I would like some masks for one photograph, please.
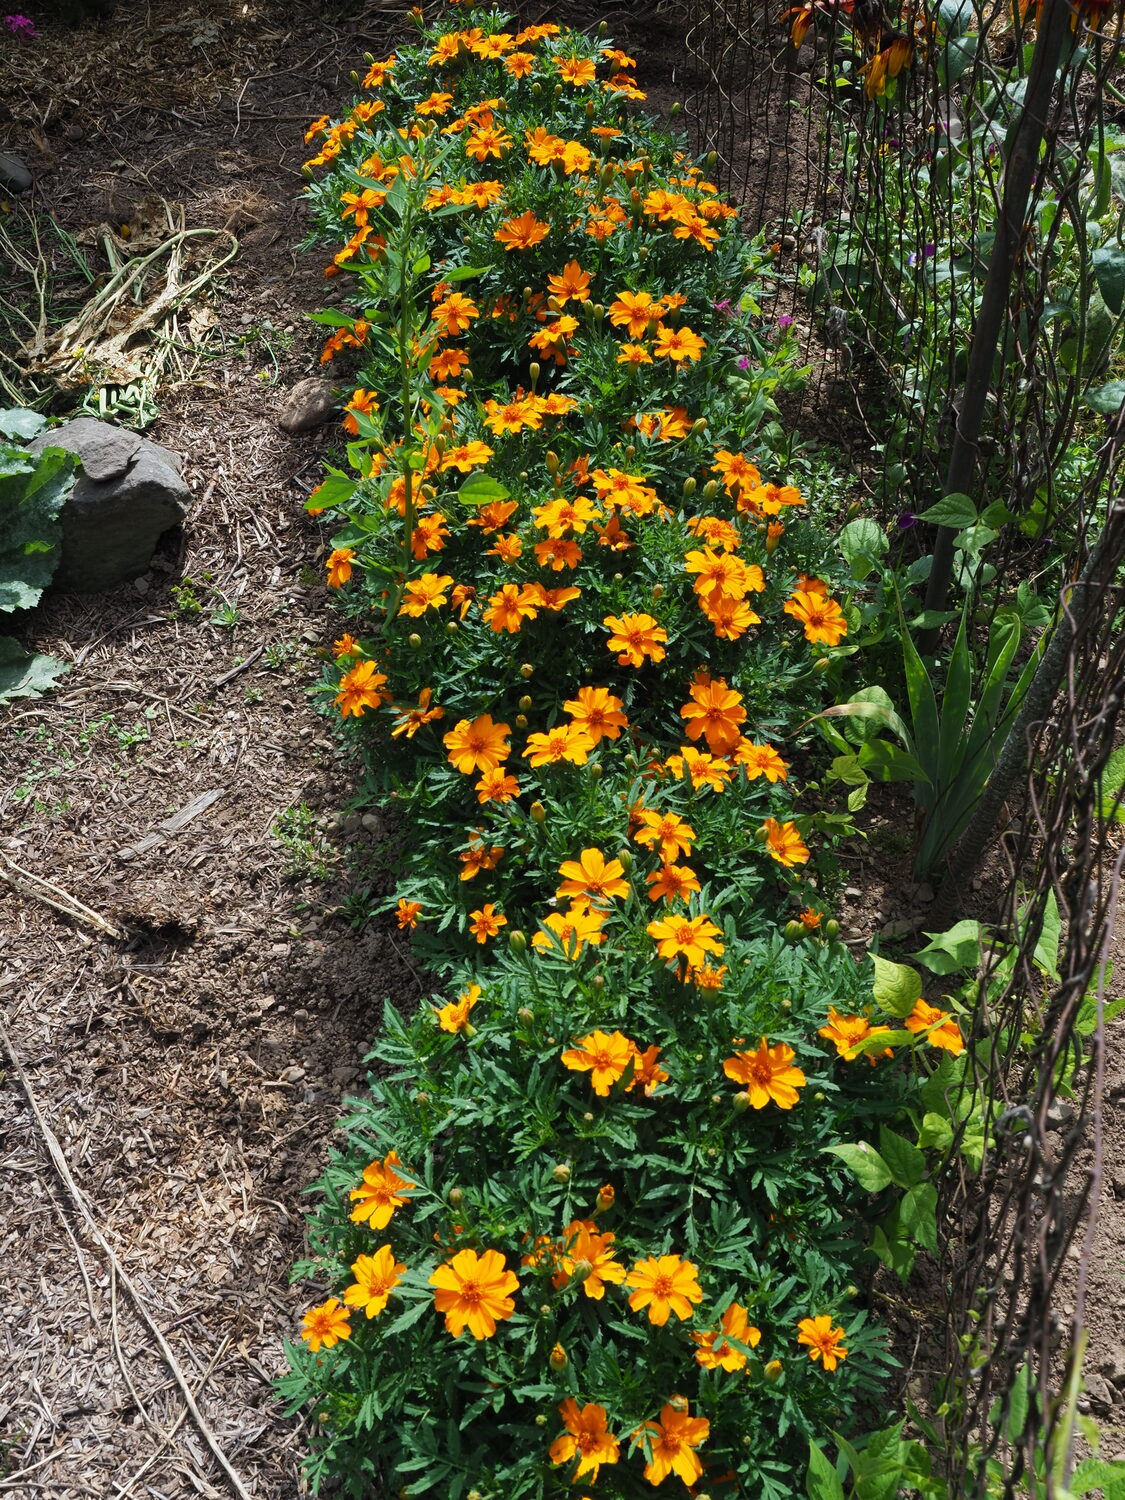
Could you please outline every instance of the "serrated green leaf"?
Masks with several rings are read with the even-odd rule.
[[[947,495],[918,515],[919,520],[954,529],[958,531],[975,524],[979,518],[975,504],[968,495],[958,492],[954,492]]]
[[[904,1189],[914,1188],[923,1181],[926,1174],[926,1163],[924,1155],[915,1145],[884,1125],[879,1128],[879,1152],[896,1185]]]

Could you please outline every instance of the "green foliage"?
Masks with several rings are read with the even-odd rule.
[[[0,441],[0,611],[11,612],[34,607],[52,578],[58,562],[61,539],[60,512],[73,483],[74,457],[59,448],[48,448],[34,456],[14,444]],[[0,635],[0,704],[20,697],[38,697],[51,688],[68,667],[50,656],[25,653],[13,638]],[[0,430],[14,436],[31,435],[44,424],[38,414],[17,409],[0,414]]]

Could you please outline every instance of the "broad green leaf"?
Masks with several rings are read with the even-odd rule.
[[[491,266],[479,267],[464,265],[442,273],[442,278],[445,282],[454,283],[479,276],[490,270]]]
[[[1118,800],[1125,784],[1125,744],[1114,750],[1107,761],[1100,780],[1101,799],[1099,810],[1101,818],[1114,818],[1120,822],[1125,822],[1125,799]]]
[[[926,1174],[926,1162],[923,1153],[912,1143],[885,1126],[881,1126],[879,1134],[879,1152],[896,1185],[904,1189],[914,1188],[923,1181]]]
[[[860,700],[831,706],[813,718],[841,717],[877,720],[897,735],[908,750],[913,750],[910,735],[903,721],[893,709],[888,709],[884,704]]]
[[[15,639],[0,635],[0,704],[20,698],[38,698],[55,687],[59,678],[70,670],[70,665],[46,654],[27,654]]]
[[[982,924],[972,919],[963,919],[946,931],[938,934],[924,933],[931,941],[922,949],[912,955],[915,961],[920,962],[934,973],[947,974],[976,967],[979,962]]]
[[[882,740],[873,740],[862,746],[856,758],[859,767],[872,779],[884,782],[905,781],[928,783],[928,777],[920,763],[915,757],[895,745]]]
[[[50,447],[35,455],[0,444],[0,612],[29,608],[37,603],[53,575],[58,562],[61,537],[59,514],[74,481],[75,457],[66,450]]]
[[[1125,305],[1125,249],[1112,245],[1095,249],[1092,256],[1094,272],[1103,300],[1114,315],[1120,315]]]
[[[0,438],[30,439],[38,435],[48,424],[48,419],[37,411],[26,408],[11,408],[0,411]]]
[[[918,519],[929,523],[951,528],[959,531],[976,523],[978,519],[978,514],[975,504],[968,495],[958,492],[954,492],[947,495],[919,514]]]
[[[832,1465],[823,1451],[811,1437],[809,1443],[809,1463],[806,1480],[806,1493],[809,1500],[845,1500],[845,1492],[841,1481]]]
[[[1125,1484],[1125,1460],[1105,1460],[1090,1456],[1082,1460],[1075,1468],[1068,1487],[1070,1493],[1079,1498],[1094,1489],[1102,1489],[1108,1493],[1109,1488]]]
[[[937,1191],[934,1183],[924,1182],[908,1189],[899,1205],[899,1223],[919,1245],[933,1253],[937,1252]]]
[[[919,1146],[945,1150],[952,1144],[953,1136],[952,1122],[946,1117],[928,1110],[924,1115],[919,1135]]]
[[[1053,888],[1048,893],[1044,908],[1042,929],[1033,954],[1033,961],[1041,966],[1051,979],[1059,980],[1058,960],[1062,926],[1056,897]]]
[[[875,1001],[886,1014],[900,1018],[910,1015],[922,994],[922,981],[917,971],[906,965],[891,962],[878,955],[872,955],[875,975],[872,991]]]
[[[848,523],[841,532],[838,539],[839,549],[855,578],[860,581],[868,576],[888,550],[890,542],[881,527],[873,520],[862,518]]]
[[[330,471],[326,477],[310,494],[305,506],[317,509],[335,508],[345,505],[353,496],[357,487],[356,482],[346,475],[338,471]]]
[[[482,505],[507,498],[511,492],[497,480],[483,473],[473,473],[458,490],[458,497],[461,502],[468,505]]]
[[[1112,416],[1118,412],[1125,401],[1125,380],[1116,379],[1097,387],[1086,390],[1082,397],[1083,402],[1101,415]]]
[[[874,1147],[865,1142],[838,1144],[824,1149],[825,1153],[834,1155],[842,1161],[863,1188],[870,1193],[877,1193],[892,1183],[894,1179],[891,1170]]]

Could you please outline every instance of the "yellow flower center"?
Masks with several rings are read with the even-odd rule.
[[[652,1293],[655,1298],[666,1299],[670,1297],[674,1290],[674,1281],[672,1277],[661,1272],[654,1279],[652,1285]]]

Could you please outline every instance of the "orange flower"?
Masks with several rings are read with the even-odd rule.
[[[455,379],[459,377],[462,371],[469,363],[470,358],[465,350],[448,347],[438,351],[431,359],[428,367],[431,378],[437,381],[443,381],[451,378]]]
[[[565,567],[576,567],[582,557],[582,551],[575,540],[567,538],[550,537],[546,540],[535,544],[534,550],[539,567],[549,567],[553,571],[559,572]]]
[[[594,749],[594,740],[578,724],[571,723],[556,726],[543,733],[530,734],[523,756],[529,759],[533,768],[565,760],[578,765],[584,765],[590,752]]]
[[[379,1248],[374,1255],[361,1254],[350,1267],[356,1282],[347,1287],[344,1293],[344,1301],[351,1308],[364,1311],[368,1319],[372,1319],[385,1309],[390,1295],[407,1269],[406,1265],[395,1260],[391,1247],[389,1243]]]
[[[481,164],[490,156],[500,159],[514,144],[512,137],[501,128],[490,126],[482,126],[468,135],[465,142],[465,152]]]
[[[546,238],[549,232],[549,225],[537,219],[532,210],[527,210],[523,214],[503,222],[493,236],[498,241],[503,244],[507,252],[530,249]]]
[[[538,611],[528,596],[526,587],[515,584],[504,584],[499,592],[490,597],[489,608],[484,611],[483,617],[495,633],[504,631],[514,634],[520,630],[524,619],[534,619]]]
[[[525,428],[537,431],[542,424],[543,415],[535,398],[524,398],[520,397],[503,404],[490,397],[484,404],[485,425],[498,435],[519,433]]]
[[[858,1015],[842,1015],[832,1006],[828,1007],[828,1024],[818,1030],[819,1035],[833,1042],[839,1057],[852,1062],[859,1055],[856,1050],[857,1046],[871,1036],[888,1033],[891,1028],[884,1026],[872,1027],[865,1017]],[[866,1056],[869,1064],[876,1065],[877,1055],[869,1052]],[[893,1053],[890,1048],[884,1048],[878,1056],[892,1057]],[[816,925],[819,925],[819,914],[814,913],[818,920]],[[803,923],[805,914],[800,916]]]
[[[673,330],[662,324],[656,330],[653,350],[654,356],[667,358],[678,364],[690,361],[697,361],[706,346],[705,341],[686,326]]]
[[[443,736],[443,742],[447,748],[450,761],[458,771],[468,775],[477,771],[488,772],[499,766],[509,755],[508,737],[511,727],[505,723],[494,723],[489,714],[482,714],[472,721],[461,719],[453,730]]]
[[[473,934],[478,944],[483,945],[488,939],[496,936],[503,925],[507,925],[508,920],[491,902],[484,904],[481,909],[472,911],[470,915],[469,931]]]
[[[956,1056],[964,1050],[964,1042],[958,1023],[951,1013],[938,1009],[919,999],[910,1015],[904,1019],[904,1027],[915,1034],[927,1033],[927,1039],[932,1046],[949,1051]]]
[[[565,1067],[574,1071],[589,1071],[595,1095],[607,1097],[613,1085],[619,1081],[637,1054],[635,1043],[618,1031],[607,1034],[597,1029],[578,1041],[577,1046],[563,1051],[560,1057]]]
[[[783,605],[783,611],[803,624],[805,638],[812,643],[821,642],[832,648],[848,633],[847,623],[838,602],[828,597],[799,590]]]
[[[749,1096],[749,1106],[759,1110],[772,1102],[782,1109],[791,1109],[798,1101],[797,1090],[806,1084],[806,1077],[800,1069],[791,1065],[795,1054],[792,1048],[781,1042],[771,1048],[763,1036],[759,1049],[753,1052],[737,1051],[734,1056],[723,1061],[723,1071],[727,1077],[746,1086]]]
[[[557,1407],[567,1430],[550,1445],[549,1456],[554,1465],[564,1464],[577,1455],[579,1462],[571,1478],[574,1483],[584,1474],[590,1474],[590,1484],[595,1483],[601,1465],[617,1463],[619,1458],[619,1440],[607,1429],[607,1414],[605,1408],[595,1403],[589,1403],[580,1408],[574,1397],[568,1397]]]
[[[738,727],[746,717],[741,695],[729,687],[723,678],[712,679],[706,672],[699,672],[692,682],[689,689],[692,701],[681,708],[680,716],[687,721],[687,735],[692,741],[704,736],[710,749],[716,755],[727,755],[738,743],[742,735]]]
[[[369,416],[381,408],[374,393],[358,387],[353,393],[351,400],[345,408],[344,427],[351,435],[358,435],[359,429],[356,418],[358,414]]]
[[[372,1229],[378,1230],[386,1227],[396,1209],[407,1202],[409,1192],[415,1185],[412,1181],[400,1177],[394,1169],[401,1164],[397,1152],[391,1150],[382,1161],[371,1162],[364,1170],[360,1187],[350,1191],[349,1199],[357,1203],[350,1216],[353,1222],[360,1223],[367,1221]]]
[[[845,1332],[842,1327],[833,1327],[831,1318],[826,1315],[802,1320],[798,1323],[798,1343],[808,1347],[810,1360],[815,1362],[820,1358],[826,1371],[833,1372],[838,1363],[846,1358],[848,1352],[843,1343]]]
[[[619,653],[617,659],[620,665],[642,666],[646,656],[655,663],[663,660],[666,654],[663,643],[667,641],[667,633],[654,618],[646,613],[636,613],[618,617],[606,616],[602,623],[611,632],[607,645],[610,650]]]
[[[494,802],[502,804],[510,801],[520,793],[521,788],[516,778],[506,772],[499,766],[491,770],[485,771],[481,778],[475,785],[478,801],[482,803]]]
[[[412,930],[417,927],[419,916],[422,910],[422,903],[409,901],[404,898],[399,898],[395,912],[397,924],[400,930]]]
[[[665,900],[669,905],[679,902],[689,902],[691,893],[700,891],[700,884],[693,870],[686,866],[671,864],[662,864],[660,869],[646,877],[650,888],[648,895],[652,901]]]
[[[348,581],[352,574],[352,562],[356,555],[353,549],[345,547],[333,550],[328,557],[326,566],[328,571],[327,583],[329,587],[338,588]]]
[[[467,473],[476,467],[487,463],[494,455],[494,450],[488,445],[479,441],[472,441],[446,450],[442,458],[440,467],[442,472],[455,468],[460,472]],[[513,502],[512,511],[516,508]]]
[[[671,863],[680,855],[689,857],[690,847],[697,837],[694,831],[678,814],[668,812],[663,814],[647,809],[641,809],[639,815],[639,826],[634,836],[636,842],[654,849],[664,863]]]
[[[562,80],[576,87],[581,87],[593,81],[596,75],[596,65],[592,60],[575,58],[556,59],[556,66]]]
[[[704,914],[691,918],[680,915],[673,914],[648,924],[645,930],[657,943],[659,957],[666,960],[684,958],[691,969],[703,964],[707,952],[719,956],[724,952],[724,945],[717,940],[721,930]]]
[[[580,688],[575,698],[564,702],[563,707],[578,727],[584,730],[596,744],[603,738],[615,740],[619,737],[622,729],[627,727],[628,721],[622,710],[623,706],[622,700],[610,693],[607,688],[593,687]]]
[[[349,1338],[351,1333],[348,1310],[334,1297],[321,1304],[308,1310],[303,1318],[301,1337],[307,1342],[312,1353],[317,1354],[322,1347],[332,1349],[340,1340]]]
[[[445,524],[446,518],[442,512],[434,512],[429,515],[421,517],[412,532],[411,541],[412,556],[418,560],[424,559],[429,553],[443,550],[450,533]]]
[[[547,530],[551,537],[560,537],[569,530],[583,535],[589,524],[599,513],[595,503],[586,497],[580,496],[572,500],[565,497],[560,497],[532,509],[532,514],[538,527]]]
[[[386,675],[377,671],[375,663],[368,660],[359,662],[342,675],[334,702],[344,719],[350,715],[360,717],[368,707],[376,708],[389,696],[381,690],[387,681]]]
[[[787,868],[807,862],[810,856],[808,848],[804,843],[794,823],[790,821],[780,823],[772,817],[765,819],[766,842],[769,855]]]
[[[445,1327],[452,1336],[458,1337],[467,1326],[474,1339],[478,1340],[494,1336],[498,1322],[511,1317],[514,1311],[514,1303],[510,1294],[518,1288],[518,1277],[507,1268],[505,1258],[497,1250],[489,1248],[481,1256],[473,1249],[462,1250],[448,1263],[437,1268],[429,1279],[429,1284],[435,1287],[434,1302],[436,1310],[445,1314]]]
[[[444,709],[439,706],[430,708],[433,689],[428,687],[420,691],[417,708],[405,711],[397,717],[391,731],[392,737],[399,737],[405,734],[407,738],[412,739],[419,729],[428,723],[444,717]]]
[[[439,116],[445,114],[453,103],[453,94],[438,92],[432,92],[429,97],[414,106],[414,112],[422,116],[433,115]]]
[[[399,614],[419,618],[432,608],[436,610],[447,603],[446,591],[454,582],[452,576],[426,572],[417,579],[408,581],[405,586],[403,598],[399,610]]]
[[[673,1472],[690,1488],[703,1474],[702,1464],[693,1450],[709,1437],[710,1425],[707,1418],[690,1418],[685,1400],[682,1408],[669,1402],[663,1406],[658,1422],[647,1421],[633,1438],[634,1444],[640,1443],[639,1433],[649,1433],[652,1457],[644,1469],[644,1477],[656,1487]]]
[[[798,914],[798,919],[803,927],[808,932],[816,931],[822,924],[822,914],[812,908],[804,908]]]
[[[720,449],[715,451],[715,462],[712,467],[712,471],[721,475],[725,487],[728,493],[733,493],[740,488],[755,488],[761,485],[761,476],[757,467],[743,454]]]
[[[773,747],[743,740],[734,752],[733,760],[744,767],[748,780],[754,780],[763,775],[771,783],[787,780],[788,765]]]
[[[342,636],[333,642],[333,654],[337,660],[350,655],[357,655],[360,649],[358,642],[346,631]]]
[[[572,259],[564,267],[562,273],[549,275],[547,280],[548,290],[562,307],[571,299],[581,302],[590,300],[590,285],[593,274],[582,270],[577,260]]]
[[[457,336],[467,329],[472,319],[479,317],[479,308],[464,294],[453,292],[433,308],[431,316],[441,329],[441,336],[448,338]]]
[[[616,1236],[611,1232],[598,1233],[593,1220],[574,1220],[564,1232],[562,1252],[558,1257],[558,1269],[552,1281],[557,1288],[565,1286],[576,1274],[582,1277],[581,1283],[585,1297],[593,1300],[604,1300],[606,1283],[619,1284],[625,1280],[626,1268],[618,1263],[611,1248]]]
[[[470,1012],[480,998],[481,990],[478,985],[470,984],[460,995],[457,1001],[448,1003],[435,1011],[441,1030],[455,1034],[466,1032],[472,1033],[473,1029],[470,1023]]]
[[[561,948],[564,955],[571,961],[577,959],[585,945],[598,946],[606,939],[602,927],[606,913],[583,902],[574,902],[566,913],[554,912],[547,916],[543,923],[544,929],[532,936],[532,946],[541,951],[549,951],[556,947]]]
[[[730,1337],[752,1348],[757,1346],[761,1338],[761,1331],[749,1324],[747,1310],[737,1303],[731,1303],[722,1316],[719,1329],[703,1333],[694,1331],[690,1336],[699,1347],[695,1357],[698,1363],[705,1369],[721,1368],[731,1372],[745,1369],[748,1357],[725,1341]]]
[[[534,69],[534,55],[526,52],[516,52],[508,55],[504,60],[504,66],[511,76],[516,79],[527,77]]]
[[[606,860],[602,852],[595,848],[584,849],[578,860],[564,861],[558,871],[564,878],[556,893],[557,896],[584,897],[596,901],[605,901],[628,896],[630,888],[621,862],[616,859]]]
[[[659,321],[665,311],[664,303],[654,300],[648,292],[623,291],[608,307],[610,323],[614,326],[625,327],[630,338],[639,338],[645,336],[651,324]]]
[[[647,1307],[649,1320],[655,1326],[664,1326],[673,1311],[681,1321],[693,1316],[693,1304],[702,1301],[703,1293],[697,1279],[697,1267],[691,1262],[673,1254],[638,1261],[626,1278],[626,1285],[636,1288],[629,1298],[629,1307],[636,1312]]]
[[[463,867],[459,877],[463,883],[475,878],[482,871],[489,871],[496,868],[505,851],[502,846],[489,846],[480,840],[478,834],[471,837],[469,849],[460,853],[458,857]]]
[[[635,1062],[634,1077],[630,1088],[642,1088],[647,1098],[651,1097],[660,1083],[667,1081],[670,1075],[660,1066],[658,1061],[661,1049],[654,1044],[643,1051],[638,1050]]]

